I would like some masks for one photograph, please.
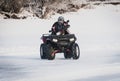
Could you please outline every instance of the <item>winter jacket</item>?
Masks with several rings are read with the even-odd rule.
[[[64,30],[65,32],[65,34],[69,34],[68,29],[67,31],[67,26],[69,26],[67,22],[62,23],[64,24],[57,22],[55,22],[52,27],[52,34],[56,35],[57,32]],[[65,30],[65,28],[66,28],[66,29]]]

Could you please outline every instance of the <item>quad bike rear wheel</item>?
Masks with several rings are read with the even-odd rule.
[[[80,55],[80,51],[79,47],[77,43],[75,43],[74,45],[73,43],[72,49],[73,59],[79,59]]]
[[[47,45],[47,47],[46,51],[48,56],[48,60],[52,60],[55,59],[55,54],[53,54],[54,50],[52,46],[51,45]]]

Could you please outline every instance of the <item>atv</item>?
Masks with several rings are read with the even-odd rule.
[[[64,53],[64,58],[67,59],[73,58],[74,59],[79,59],[80,55],[80,51],[79,47],[77,43],[75,43],[76,39],[75,35],[73,34],[63,34],[65,35],[61,34],[59,35],[47,34],[43,34],[41,38],[43,42],[40,46],[40,55],[41,59],[46,59],[51,60],[55,59],[55,55],[58,53]]]

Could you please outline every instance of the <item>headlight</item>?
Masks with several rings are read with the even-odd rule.
[[[72,42],[76,39],[72,38],[71,37],[70,42]]]
[[[56,39],[51,40],[54,42],[55,42],[59,41]]]
[[[56,35],[61,35],[61,32],[57,32]]]

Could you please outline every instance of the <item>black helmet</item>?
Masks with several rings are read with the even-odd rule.
[[[60,21],[64,21],[64,17],[60,16],[58,19],[58,23]]]

